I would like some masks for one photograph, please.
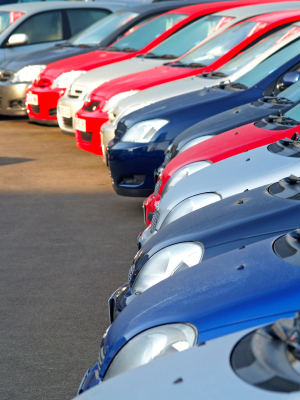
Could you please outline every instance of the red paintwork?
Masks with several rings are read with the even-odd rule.
[[[57,103],[59,99],[65,92],[64,88],[56,89],[58,88],[51,89],[50,87],[54,80],[63,73],[75,70],[82,70],[86,71],[116,62],[122,61],[148,52],[172,34],[191,21],[205,15],[231,8],[255,4],[279,2],[283,0],[244,0],[239,2],[233,1],[212,3],[183,7],[167,12],[170,13],[179,13],[186,14],[187,18],[184,19],[165,32],[138,52],[127,53],[102,51],[98,50],[90,53],[72,57],[49,64],[46,68],[40,75],[40,81],[44,80],[47,81],[46,87],[39,87],[38,83],[34,82],[29,90],[32,93],[41,96],[41,101],[39,100],[40,109],[44,111],[40,114],[33,114],[30,106],[27,107],[27,111],[30,118],[41,120],[56,120],[56,117],[49,117],[49,109],[57,108]]]
[[[102,102],[94,112],[88,112],[84,111],[84,107],[77,112],[76,116],[86,120],[86,124],[90,126],[88,132],[93,133],[91,144],[81,139],[80,132],[76,130],[75,134],[77,147],[83,150],[91,152],[97,155],[103,155],[100,140],[100,129],[103,123],[108,120],[108,113],[102,111],[103,101],[107,101],[116,94],[132,90],[143,90],[161,84],[201,73],[205,71],[210,72],[211,69],[215,70],[227,62],[255,40],[269,31],[277,27],[300,19],[300,10],[293,10],[291,11],[278,12],[250,18],[246,21],[256,21],[261,23],[262,28],[248,37],[223,56],[208,66],[204,68],[193,69],[167,66],[161,66],[137,73],[131,74],[115,79],[103,84],[94,90],[90,96],[91,102],[96,101],[96,97],[102,99]]]
[[[209,161],[215,163],[238,154],[275,142],[286,137],[291,138],[295,132],[299,131],[300,125],[291,129],[276,131],[257,128],[254,122],[246,125],[233,129],[216,136],[190,148],[176,156],[164,169],[159,179],[162,181],[159,192],[156,196],[152,194],[144,202],[146,221],[147,227],[151,222],[148,218],[149,212],[154,212],[160,200],[160,196],[166,184],[172,175],[181,168],[189,164],[200,161]]]

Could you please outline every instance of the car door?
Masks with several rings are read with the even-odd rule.
[[[41,12],[29,17],[13,31],[4,44],[4,55],[5,61],[14,57],[25,54],[45,48],[48,42],[49,46],[61,42],[64,38],[63,19],[61,10],[52,10],[50,11]],[[27,34],[28,40],[26,44],[18,45],[7,45],[8,39],[14,34]]]

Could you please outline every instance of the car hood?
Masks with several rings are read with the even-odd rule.
[[[205,213],[201,208],[179,219],[168,225],[151,237],[144,245],[136,263],[138,271],[152,255],[166,247],[178,243],[195,241],[203,243],[205,250],[203,260],[247,244],[263,240],[276,234],[289,232],[300,226],[300,201],[283,199],[269,194],[267,185],[232,196],[222,201],[222,208],[218,202],[205,206]]]
[[[220,335],[257,325],[258,321],[266,323],[285,313],[293,314],[299,307],[300,293],[299,289],[300,277],[300,270],[298,266],[287,263],[275,255],[272,249],[272,243],[278,236],[248,246],[241,250],[235,250],[214,258],[194,267],[181,272],[157,284],[140,295],[138,300],[131,302],[116,319],[109,330],[105,340],[105,344],[107,352],[101,372],[103,376],[107,367],[121,347],[134,336],[149,328],[164,324],[178,322],[185,322],[193,324],[197,327],[199,334],[198,339],[199,343]],[[245,267],[239,269],[241,265]]]
[[[259,148],[234,156],[211,165],[191,175],[180,182],[167,192],[160,202],[159,206],[160,212],[160,216],[157,223],[157,230],[160,229],[162,223],[171,210],[181,202],[190,197],[203,193],[217,192],[224,198],[264,185],[277,181],[291,174],[300,175],[300,162],[295,158],[279,156],[268,151],[268,146],[264,146]]]
[[[73,83],[77,87],[79,87],[84,90],[84,95],[88,91],[101,85],[106,82],[130,73],[138,72],[161,65],[163,62],[163,60],[151,59],[147,59],[136,57],[135,58],[113,63],[113,64],[101,66],[101,67],[93,69],[85,74],[76,79]]]
[[[192,126],[184,131],[174,139],[173,144],[179,151],[186,143],[195,138],[206,135],[216,135],[241,126],[268,116],[271,114],[277,114],[278,110],[285,112],[290,108],[296,105],[296,103],[286,105],[282,104],[270,103],[264,102],[262,98],[262,101],[255,101],[250,103],[235,107],[231,109],[215,115],[204,120]]]
[[[19,71],[22,68],[29,65],[47,65],[51,63],[71,57],[91,52],[95,50],[95,48],[66,47],[64,46],[54,46],[45,50],[33,52],[17,57],[16,57],[1,64],[1,68],[3,68],[15,72]]]
[[[134,106],[138,104],[149,103],[147,104],[153,103],[179,95],[188,93],[199,90],[203,88],[219,84],[223,79],[207,79],[197,75],[158,85],[141,91],[130,97],[120,101],[116,106],[113,112],[117,115],[127,108]]]

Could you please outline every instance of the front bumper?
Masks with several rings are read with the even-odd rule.
[[[151,223],[151,222],[153,214],[154,213],[157,206],[160,201],[160,195],[158,194],[156,195],[153,193],[143,202],[145,221],[145,222],[148,227]]]
[[[27,110],[28,115],[31,120],[42,124],[53,125],[58,126],[57,117],[57,104],[60,97],[64,94],[66,89],[61,89],[57,88],[51,89],[51,87],[32,87],[26,92],[34,94],[38,96],[38,105],[26,104]]]
[[[26,90],[31,83],[13,83],[9,81],[5,82],[0,82],[0,115],[15,116],[27,116],[25,101],[25,94]]]
[[[153,193],[155,183],[154,178],[154,170],[163,162],[164,156],[164,152],[169,143],[167,140],[162,142],[138,143],[119,142],[106,149],[113,187],[117,194],[125,196],[136,197],[147,197]]]
[[[79,149],[92,153],[96,155],[103,155],[101,143],[100,131],[103,124],[108,121],[108,116],[107,112],[103,112],[96,110],[94,112],[90,112],[80,109],[76,114],[75,119],[80,119],[85,120],[85,132],[79,130],[75,128],[75,132],[76,144]]]
[[[57,113],[57,118],[60,129],[64,132],[70,134],[75,134],[75,116],[76,112],[80,110],[83,107],[84,103],[84,99],[78,98],[70,98],[66,96],[61,97],[58,102]],[[60,114],[60,107],[68,107],[69,109],[69,117]]]
[[[95,386],[101,383],[103,383],[102,382],[99,377],[99,372],[98,363],[96,363],[92,369],[88,369],[83,378],[79,387],[77,394],[78,395]]]
[[[108,143],[114,138],[115,134],[116,125],[115,124],[111,124],[108,120],[108,122],[102,125],[100,133],[101,141],[101,145],[103,153],[104,156],[105,154],[105,150]],[[103,161],[106,163],[105,157]]]

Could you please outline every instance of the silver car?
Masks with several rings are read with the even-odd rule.
[[[5,65],[11,60],[19,56],[23,56],[34,52],[38,53],[50,46],[63,43],[67,39],[115,11],[125,7],[126,1],[116,2],[102,1],[90,3],[74,1],[70,2],[63,1],[49,2],[41,2],[25,3],[9,5],[0,7],[0,61],[1,65]],[[17,74],[8,68],[0,68],[0,85],[2,105],[0,104],[1,114],[14,115],[26,115],[25,100],[25,91],[28,86],[28,82],[32,81],[32,74],[37,75],[44,66],[39,64],[20,69]],[[10,86],[9,96],[6,98],[7,86]]]
[[[142,71],[162,65],[168,60],[173,60],[184,54],[209,36],[213,34],[213,30],[223,17],[229,17],[230,21],[222,26],[217,32],[217,34],[231,26],[249,17],[275,11],[294,9],[300,6],[300,2],[283,2],[285,3],[267,4],[243,7],[226,10],[201,18],[173,35],[151,51],[151,53],[135,58],[101,67],[88,72],[75,80],[58,103],[58,120],[60,128],[65,132],[70,133],[74,133],[74,121],[75,113],[83,106],[85,97],[95,88],[106,82],[124,75]],[[113,97],[105,107],[105,111],[110,109],[120,100],[134,94],[133,90],[129,92],[121,93]]]
[[[145,90],[138,92],[131,96],[119,101],[110,111],[109,116],[110,121],[102,125],[101,130],[101,143],[104,155],[105,153],[105,148],[109,141],[113,139],[116,127],[119,121],[123,116],[154,103],[174,96],[203,89],[205,87],[216,85],[224,81],[235,81],[276,52],[295,40],[300,38],[300,22],[297,22],[292,25],[284,28],[267,38],[262,40],[250,48],[215,71],[209,74],[199,75],[178,80],[155,86]],[[289,36],[290,31],[294,33]]]
[[[140,237],[141,247],[158,231],[179,218],[203,207],[231,196],[240,193],[274,182],[292,174],[300,175],[300,162],[298,157],[300,157],[300,142],[292,141],[291,139],[287,139],[240,154],[221,161],[215,164],[204,161],[204,168],[188,177],[170,189],[162,198],[154,213],[151,224],[148,228],[146,228]],[[300,120],[300,104],[291,110],[292,115],[299,115]],[[298,125],[298,121],[294,121],[294,125]]]

